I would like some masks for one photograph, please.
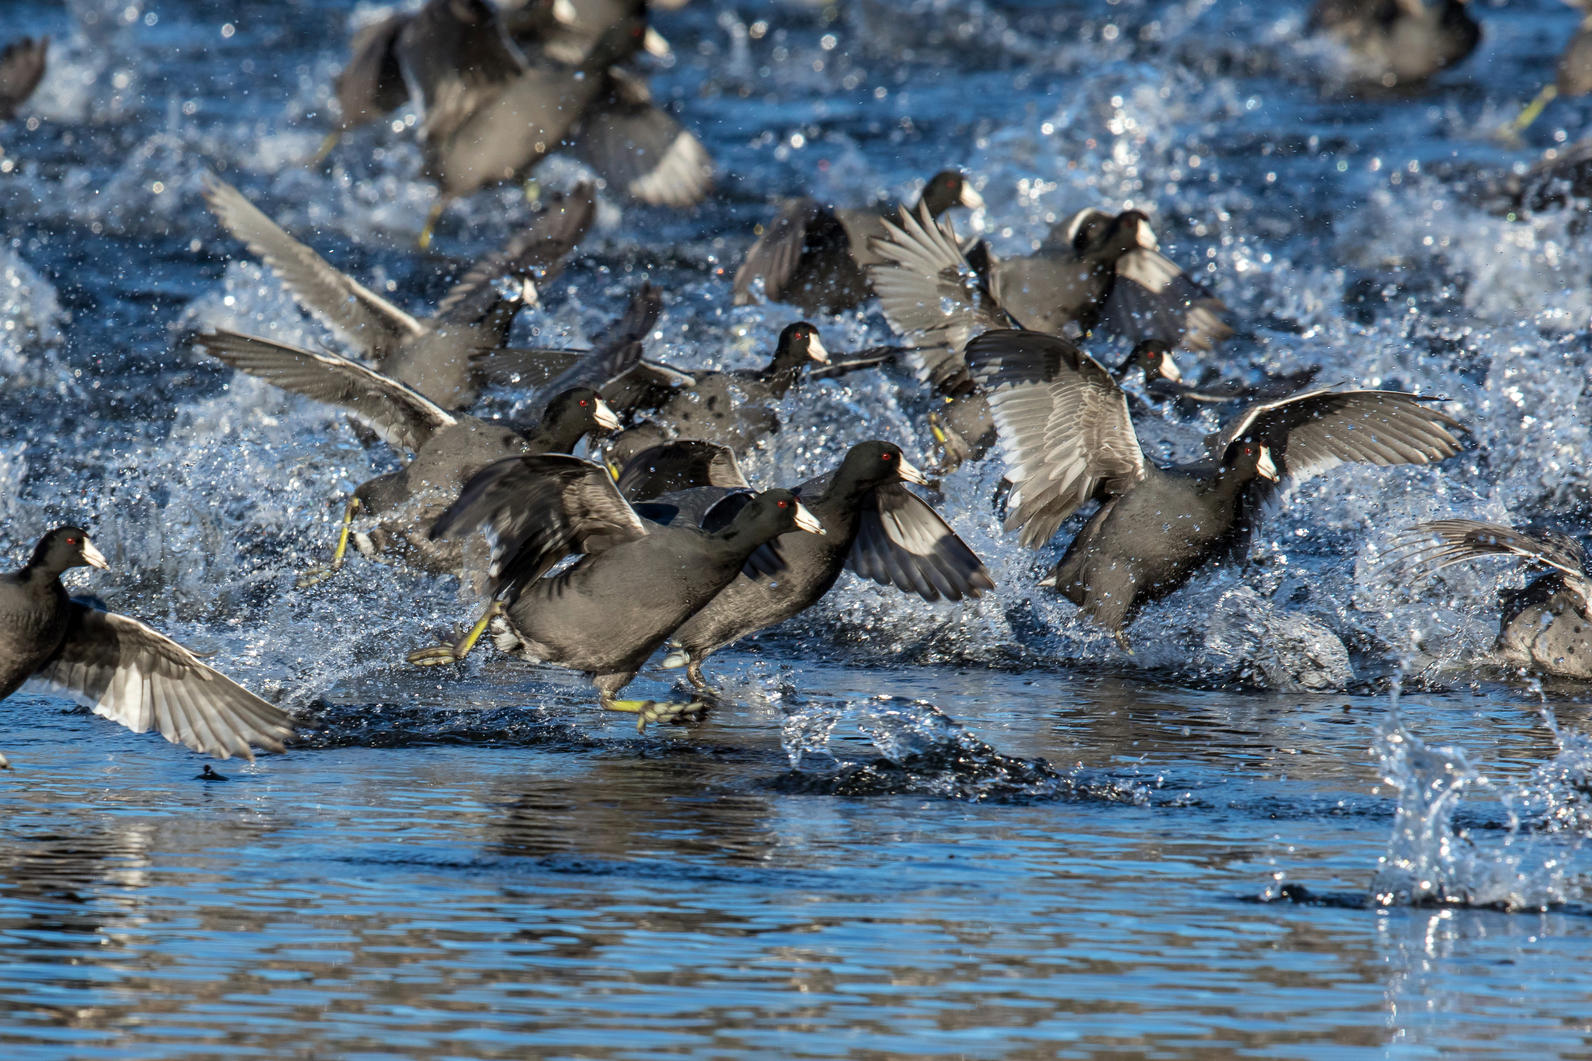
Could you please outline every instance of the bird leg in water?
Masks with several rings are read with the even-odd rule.
[[[934,438],[941,447],[944,457],[939,467],[933,470],[940,476],[948,475],[974,456],[972,447],[958,430],[938,411],[929,411],[927,418],[929,427]]]
[[[693,686],[700,692],[711,698],[717,698],[718,694],[706,681],[701,669],[701,662],[682,647],[676,645],[671,647],[662,664],[665,669],[685,668],[687,676]]]
[[[1126,629],[1119,629],[1114,632],[1114,638],[1119,647],[1127,654],[1132,655],[1133,651],[1125,630]]]
[[[1517,137],[1537,119],[1545,108],[1557,96],[1557,86],[1550,81],[1530,103],[1526,105],[1506,130],[1511,137]]]
[[[431,207],[418,238],[418,247],[422,250],[428,250],[431,243],[435,227],[446,205],[446,200],[439,198]]]
[[[327,579],[341,568],[345,560],[354,518],[360,506],[360,502],[357,497],[350,500],[345,509],[337,544],[330,562],[323,567],[316,567],[306,570],[297,581],[297,588],[307,588]]]
[[[455,643],[438,645],[412,651],[406,658],[410,664],[420,666],[433,666],[460,662],[466,657],[487,629],[493,619],[502,614],[504,607],[502,601],[494,600],[484,611],[482,615],[465,636]]]
[[[622,700],[603,695],[600,701],[602,708],[610,710],[637,714],[637,733],[643,733],[648,723],[700,716],[708,706],[700,700],[688,702],[673,702],[646,700]]]
[[[317,168],[325,161],[340,141],[342,134],[340,130],[333,130],[326,135],[314,156],[306,164],[306,168],[312,169]]]

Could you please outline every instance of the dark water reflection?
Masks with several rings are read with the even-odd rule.
[[[1052,560],[1016,546],[989,505],[1000,472],[988,461],[947,478],[942,509],[993,569],[1001,589],[978,604],[928,607],[846,577],[822,610],[709,665],[737,708],[644,735],[595,711],[585,682],[485,655],[456,676],[415,675],[389,662],[463,618],[452,585],[359,561],[315,591],[291,588],[332,537],[337,493],[384,467],[335,413],[201,363],[180,340],[186,329],[233,326],[308,345],[333,344],[205,217],[201,174],[218,170],[330,257],[417,310],[528,212],[512,187],[455,205],[426,256],[411,245],[431,198],[410,135],[373,127],[311,170],[353,2],[73,0],[64,5],[0,3],[0,39],[48,31],[59,44],[32,122],[5,125],[0,204],[0,510],[8,559],[51,520],[83,521],[113,559],[93,590],[174,633],[297,711],[305,737],[290,753],[203,783],[193,757],[33,694],[5,701],[0,744],[17,768],[0,774],[0,1061],[598,1057],[1582,1057],[1592,1053],[1582,771],[1555,739],[1544,704],[1570,739],[1587,727],[1587,691],[1504,674],[1489,651],[1500,572],[1457,569],[1431,587],[1387,587],[1372,571],[1378,535],[1415,519],[1477,514],[1583,525],[1592,410],[1584,209],[1510,221],[1463,195],[1466,184],[1582,134],[1592,102],[1561,100],[1518,148],[1489,137],[1534,91],[1576,16],[1556,0],[1483,5],[1484,51],[1418,98],[1355,98],[1331,87],[1298,3],[850,0],[834,5],[698,0],[669,19],[678,59],[653,80],[720,160],[723,194],[692,212],[605,202],[597,229],[515,336],[580,344],[622,305],[642,274],[669,293],[653,348],[678,364],[748,367],[788,319],[783,308],[727,306],[728,276],[773,195],[809,190],[853,205],[965,164],[991,206],[977,223],[1003,253],[1024,252],[1059,214],[1098,204],[1149,208],[1171,256],[1195,264],[1234,309],[1240,334],[1202,367],[1222,376],[1320,362],[1322,377],[1450,394],[1476,445],[1440,472],[1363,469],[1304,485],[1265,525],[1250,564],[1209,572],[1141,618],[1131,658],[1036,582]],[[1458,746],[1486,776],[1459,804],[1460,886],[1557,898],[1542,912],[1370,906],[1399,798],[1373,748],[1403,672],[1400,718],[1428,746]],[[930,464],[929,399],[895,376],[857,376],[785,405],[786,429],[747,459],[752,477],[783,482],[819,472],[845,444],[883,435]],[[820,320],[835,351],[886,341],[877,313]],[[1143,425],[1156,452],[1211,428],[1173,416]],[[1351,675],[1300,658],[1318,626],[1353,663]],[[1559,860],[1558,878],[1515,856],[1531,841]],[[540,174],[555,188],[579,175],[556,158]],[[647,672],[637,695],[662,695],[669,677]],[[508,414],[525,395],[504,391],[488,402]],[[1562,784],[1533,773],[1564,758]]]
[[[1515,1057],[1523,1041],[1574,1053],[1592,991],[1576,973],[1592,922],[1576,915],[1254,903],[1278,871],[1317,890],[1364,894],[1392,814],[1352,763],[1364,759],[1376,702],[1342,697],[1322,705],[1269,695],[1188,694],[1116,680],[1046,684],[1069,708],[992,723],[1009,755],[1071,757],[1145,786],[1145,800],[1094,798],[1082,783],[1048,799],[987,804],[904,794],[852,798],[779,791],[789,767],[756,710],[667,734],[641,755],[624,727],[574,709],[597,749],[451,746],[310,749],[250,767],[226,764],[227,784],[200,783],[183,754],[115,734],[32,696],[16,702],[12,724],[29,737],[26,769],[4,775],[8,813],[0,883],[0,1041],[9,1057],[589,1056],[1051,1056],[1119,1051],[1166,1057],[1425,1049]],[[976,695],[948,692],[951,712],[1015,695],[1022,680],[994,678]],[[1501,748],[1540,741],[1525,715],[1495,721]],[[1465,707],[1449,703],[1456,731],[1467,724]]]

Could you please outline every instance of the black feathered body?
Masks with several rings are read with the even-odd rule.
[[[1121,495],[1107,500],[1078,534],[1050,576],[1058,592],[1119,636],[1144,603],[1165,597],[1187,583],[1207,562],[1231,555],[1247,541],[1249,520],[1244,519],[1246,478],[1231,469],[1224,470],[1213,464],[1186,465],[1164,470],[1147,463],[1145,479]]]
[[[1565,589],[1564,577],[1556,572],[1537,578],[1523,588],[1501,594],[1502,614],[1497,648],[1506,659],[1556,675],[1581,680],[1592,680],[1592,624],[1580,609],[1576,597]]]
[[[587,672],[604,695],[612,696],[625,686],[651,655],[676,629],[737,577],[746,558],[768,538],[733,528],[713,536],[688,527],[654,526],[645,536],[618,544],[586,558],[557,575],[530,583],[521,591],[495,629],[499,648]],[[638,582],[638,573],[645,573],[644,585]]]
[[[0,700],[14,692],[58,652],[66,633],[70,604],[68,596],[56,573],[30,567],[0,576]]]
[[[812,606],[832,588],[844,568],[858,532],[860,507],[870,496],[874,483],[838,484],[832,492],[822,480],[814,480],[797,491],[803,503],[822,524],[826,532],[823,536],[800,533],[783,534],[773,543],[784,566],[775,576],[734,577],[723,590],[679,628],[672,639],[698,661],[724,646],[758,630],[783,622]]]
[[[539,451],[512,427],[464,416],[455,424],[437,432],[405,467],[362,483],[355,491],[360,516],[375,523],[361,529],[354,541],[365,556],[391,555],[418,569],[434,573],[459,573],[464,556],[459,541],[430,539],[426,533],[440,514],[457,498],[464,483],[495,460]]]

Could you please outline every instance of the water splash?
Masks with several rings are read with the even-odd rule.
[[[1372,902],[1384,906],[1438,905],[1487,906],[1510,910],[1540,910],[1580,899],[1583,891],[1575,861],[1585,834],[1585,791],[1592,768],[1592,745],[1583,737],[1562,740],[1557,755],[1516,786],[1491,780],[1473,765],[1463,748],[1427,745],[1404,726],[1394,705],[1380,729],[1374,746],[1384,780],[1398,792],[1398,805],[1388,846],[1371,885]],[[1508,813],[1502,838],[1494,839],[1457,826],[1455,819],[1468,795],[1496,792]]]
[[[1142,786],[1110,780],[1099,781],[1060,773],[1043,759],[1024,759],[1001,753],[931,703],[894,696],[880,695],[862,700],[821,702],[790,707],[782,727],[782,742],[793,771],[777,780],[776,788],[810,794],[873,796],[917,794],[957,800],[1015,802],[1064,798],[1077,798],[1143,804],[1149,799]],[[865,745],[878,753],[878,757],[860,758],[846,753],[846,745]]]

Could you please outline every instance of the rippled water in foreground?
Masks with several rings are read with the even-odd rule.
[[[0,775],[0,1054],[7,1058],[789,1056],[1584,1056],[1590,1046],[1587,690],[1511,674],[1491,654],[1497,591],[1520,575],[1478,564],[1422,586],[1388,585],[1375,563],[1393,530],[1446,514],[1584,525],[1592,397],[1586,384],[1591,265],[1574,207],[1514,219],[1490,212],[1475,190],[1582,130],[1592,104],[1559,100],[1514,148],[1490,138],[1534,92],[1576,16],[1551,0],[1476,6],[1489,34],[1478,55],[1418,96],[1354,100],[1334,87],[1332,49],[1302,37],[1303,5],[854,2],[840,8],[698,2],[657,20],[678,56],[653,82],[719,159],[723,199],[678,215],[605,199],[599,228],[518,335],[579,344],[648,276],[671,293],[652,351],[681,365],[755,363],[790,316],[783,307],[728,308],[728,278],[772,194],[902,195],[943,165],[967,166],[989,205],[973,223],[1013,253],[1084,204],[1146,207],[1174,259],[1196,267],[1233,309],[1240,334],[1214,359],[1224,375],[1321,362],[1324,378],[1446,394],[1475,446],[1439,469],[1348,469],[1304,485],[1265,526],[1246,566],[1214,570],[1142,617],[1131,657],[1035,584],[1050,564],[1003,535],[989,501],[1000,474],[994,459],[951,475],[941,507],[990,565],[1000,589],[974,606],[926,606],[851,580],[811,615],[708,664],[738,707],[644,735],[598,711],[580,678],[479,653],[457,676],[414,672],[394,662],[468,612],[453,583],[355,561],[337,581],[300,592],[292,576],[326,552],[345,491],[387,463],[332,412],[201,362],[181,339],[188,329],[231,324],[297,342],[332,342],[207,217],[196,191],[214,168],[336,261],[419,308],[527,214],[516,189],[481,194],[449,212],[430,256],[410,249],[431,196],[409,136],[369,129],[309,170],[354,8],[322,3],[72,3],[55,10],[0,5],[0,37],[51,32],[53,69],[24,121],[0,128],[0,521],[8,564],[51,522],[82,520],[113,562],[80,584],[170,632],[297,713],[306,737],[288,755],[220,765],[225,783],[199,781],[197,758],[34,693],[5,702],[0,745],[17,769]],[[791,481],[829,466],[850,442],[882,434],[928,462],[927,400],[894,378],[855,376],[786,403],[787,430],[746,462],[754,477]],[[873,311],[817,321],[831,350],[884,341],[885,324]],[[1144,430],[1166,453],[1188,453],[1212,423],[1170,417]],[[561,188],[579,166],[554,158],[539,176]],[[653,669],[636,681],[638,695],[662,695],[670,677]]]

